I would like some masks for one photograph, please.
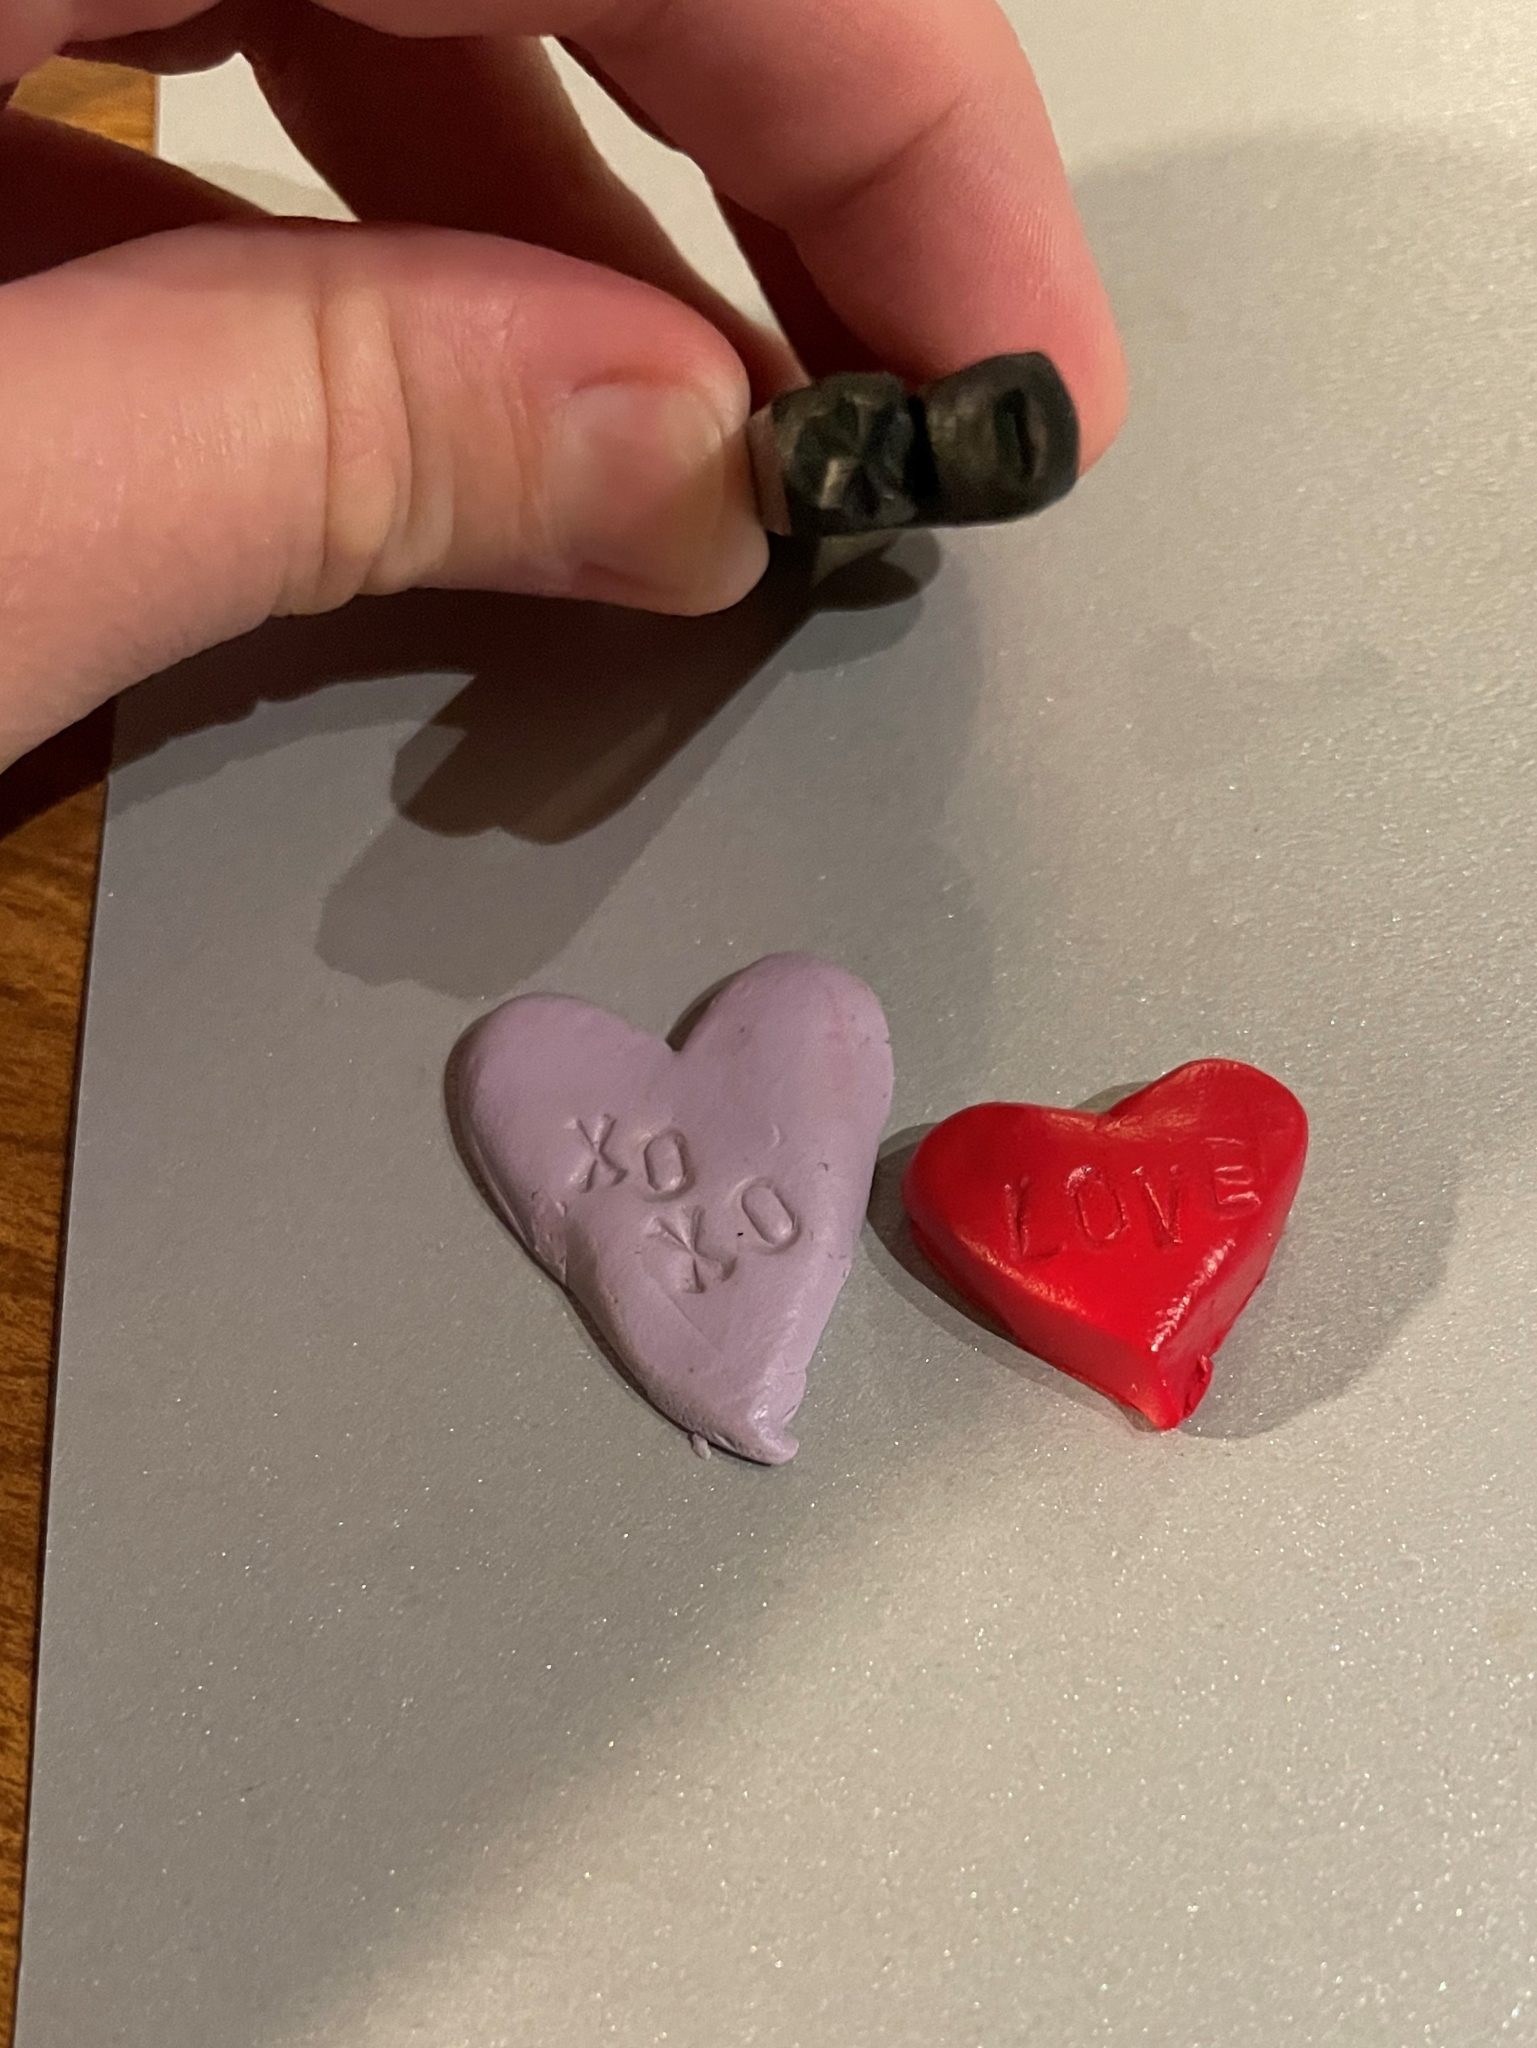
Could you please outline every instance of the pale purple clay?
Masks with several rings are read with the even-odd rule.
[[[845,970],[806,955],[767,957],[737,976],[709,1005],[680,1052],[608,1013],[567,997],[531,996],[511,1000],[474,1027],[455,1051],[450,1092],[458,1139],[491,1199],[527,1248],[574,1296],[654,1405],[692,1435],[762,1463],[784,1463],[798,1448],[787,1428],[803,1397],[808,1367],[853,1259],[894,1084],[888,1030],[875,994]]]

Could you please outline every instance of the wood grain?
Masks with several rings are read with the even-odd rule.
[[[60,1238],[86,955],[99,854],[109,727],[105,714],[87,721],[0,776],[0,2040],[12,2041],[34,1684],[42,1521]],[[21,85],[13,103],[146,150],[153,145],[155,102],[152,80],[106,65],[62,62],[45,66]]]
[[[42,67],[19,84],[12,104],[33,114],[58,119],[144,151],[153,150],[156,102],[154,81],[147,76],[106,64],[61,60]]]

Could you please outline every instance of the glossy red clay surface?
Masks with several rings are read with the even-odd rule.
[[[1301,1179],[1308,1125],[1300,1102],[1275,1079],[1240,1063],[1210,1059],[1184,1066],[1102,1114],[1025,1105],[985,1104],[960,1111],[927,1134],[908,1168],[902,1192],[916,1238],[934,1265],[964,1294],[997,1317],[1025,1349],[1142,1413],[1164,1430],[1192,1415],[1211,1382],[1213,1356],[1264,1275]]]

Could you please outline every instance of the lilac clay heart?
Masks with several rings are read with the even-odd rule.
[[[693,1436],[765,1464],[785,1463],[798,1448],[787,1428],[803,1397],[808,1367],[853,1260],[894,1083],[888,1029],[875,994],[845,970],[804,954],[766,957],[734,978],[708,1005],[681,1050],[577,999],[538,995],[512,999],[471,1029],[454,1053],[449,1091],[458,1142],[491,1200],[526,1248],[570,1291],[651,1402]]]

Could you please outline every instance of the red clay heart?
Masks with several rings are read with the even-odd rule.
[[[1191,1416],[1210,1384],[1213,1356],[1265,1274],[1301,1178],[1308,1141],[1303,1107],[1279,1081],[1240,1063],[1210,1059],[1183,1066],[1101,1114],[998,1102],[965,1109],[936,1126],[920,1144],[904,1179],[903,1196],[918,1242],[931,1261],[962,1293],[995,1315],[1025,1349],[1141,1412],[1163,1430]]]

